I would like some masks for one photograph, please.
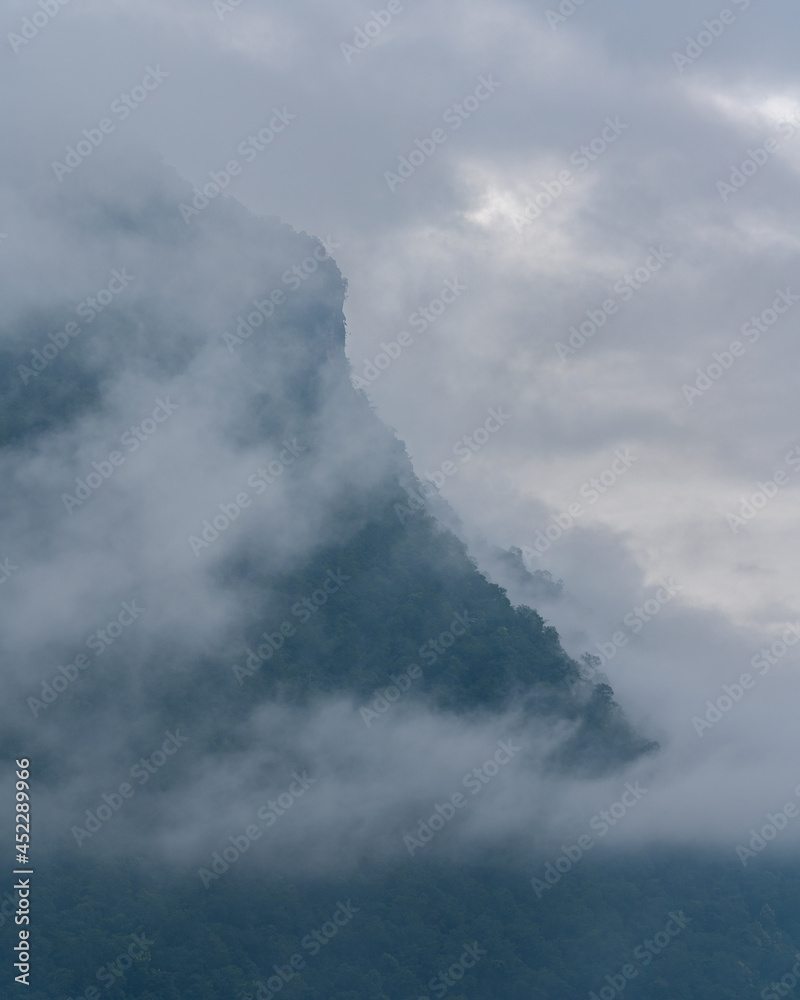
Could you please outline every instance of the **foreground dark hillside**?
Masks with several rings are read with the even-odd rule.
[[[454,1000],[580,1000],[607,987],[630,965],[637,971],[625,984],[623,995],[644,1000],[741,1000],[761,995],[770,1000],[789,992],[763,992],[793,970],[800,933],[800,870],[796,864],[745,872],[738,863],[685,852],[586,858],[538,901],[524,872],[494,858],[468,868],[418,859],[320,883],[288,880],[276,875],[253,878],[240,864],[207,890],[181,873],[154,872],[134,859],[109,866],[48,864],[38,906],[37,982],[26,995],[33,1000],[107,996],[115,1000],[245,1000],[270,996],[267,980],[285,970],[277,995],[298,1000],[408,1000],[449,995]],[[456,965],[471,945],[474,964]]]

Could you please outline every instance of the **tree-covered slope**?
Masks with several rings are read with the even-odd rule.
[[[33,206],[74,250],[75,269],[46,289],[10,300],[0,360],[1,542],[18,567],[2,593],[2,746],[6,760],[32,759],[35,879],[30,1000],[269,1000],[410,1000],[431,996],[465,1000],[569,1000],[610,989],[649,999],[743,1000],[789,969],[798,935],[797,867],[740,869],[727,860],[688,852],[591,853],[547,878],[549,815],[534,799],[546,783],[606,781],[657,755],[657,744],[629,724],[607,685],[586,684],[551,626],[530,606],[516,606],[480,572],[461,541],[433,516],[439,502],[416,476],[404,449],[349,380],[343,309],[346,283],[319,241],[220,201],[188,227],[174,210],[186,187],[153,165],[134,164],[115,190],[93,182],[90,164],[54,204]],[[490,730],[492,752],[479,781],[493,779],[526,736],[513,781],[498,781],[429,848],[406,852],[402,832],[448,822],[462,805],[442,805],[440,789],[471,767]],[[63,338],[60,333],[117,267],[134,276],[107,308]],[[530,576],[513,550],[501,558],[529,592],[559,592],[546,575]],[[269,837],[251,819],[261,795],[275,802],[263,814]],[[321,789],[277,825],[309,781]],[[0,911],[4,934],[14,931],[7,897]],[[1,998],[17,996],[6,964]]]

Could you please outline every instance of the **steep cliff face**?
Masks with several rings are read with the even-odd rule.
[[[224,200],[185,221],[178,209],[187,186],[156,163],[120,164],[114,186],[88,165],[53,203],[22,187],[19,193],[35,242],[12,258],[0,279],[7,312],[0,349],[0,559],[4,558],[0,616],[0,744],[8,761],[24,754],[34,763],[39,941],[33,1000],[82,995],[105,968],[116,996],[139,1000],[263,999],[290,958],[319,958],[280,986],[288,998],[379,1000],[437,992],[467,943],[480,959],[463,994],[512,1000],[586,996],[612,955],[623,965],[643,926],[660,928],[664,912],[689,900],[699,928],[706,896],[738,900],[734,939],[743,940],[748,966],[725,995],[750,996],[761,963],[782,968],[795,883],[751,885],[723,864],[708,872],[702,859],[648,857],[614,862],[557,838],[551,821],[587,794],[618,810],[647,792],[636,781],[657,747],[631,729],[607,685],[587,685],[551,627],[529,606],[512,607],[503,589],[487,581],[454,533],[443,501],[418,480],[403,447],[352,384],[345,349],[344,280],[321,242]],[[558,594],[560,584],[526,572],[518,550],[493,556],[522,595]],[[660,967],[683,983],[683,945],[702,953],[701,935],[686,934]],[[128,969],[113,964],[136,933],[148,940]],[[712,975],[692,977],[686,996],[719,996]],[[761,915],[768,900],[783,914],[765,947]],[[713,911],[703,925],[723,954],[722,917]],[[339,926],[335,952],[312,935]],[[653,996],[666,996],[663,980],[641,976]],[[353,926],[329,922],[347,911]]]
[[[503,591],[483,578],[459,541],[431,515],[439,501],[422,488],[402,446],[351,383],[345,348],[344,279],[322,243],[275,220],[259,220],[231,201],[220,201],[187,221],[178,210],[186,187],[158,164],[128,164],[117,187],[88,168],[54,203],[39,204],[35,192],[21,191],[32,223],[44,231],[42,285],[21,280],[31,263],[19,258],[4,278],[9,320],[2,343],[3,428],[0,450],[3,543],[18,571],[3,592],[3,746],[35,756],[53,849],[83,849],[91,833],[81,816],[171,732],[190,734],[157,782],[147,775],[135,803],[97,840],[112,853],[130,846],[169,854],[180,841],[195,855],[220,832],[220,814],[246,815],[256,798],[301,765],[329,770],[331,785],[376,787],[381,804],[322,808],[302,832],[286,822],[273,840],[288,857],[299,837],[324,864],[332,828],[342,834],[357,814],[367,832],[351,841],[351,857],[395,852],[405,814],[446,782],[447,761],[488,719],[500,738],[510,728],[526,740],[526,766],[537,772],[602,774],[654,748],[632,732],[606,690],[578,686],[578,670],[535,610],[512,608]],[[410,734],[422,727],[430,773],[417,772]],[[48,271],[48,247],[73,247],[69,265]],[[372,728],[400,693],[404,701],[380,732]],[[511,809],[501,839],[530,820]]]

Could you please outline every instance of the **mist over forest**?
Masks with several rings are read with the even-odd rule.
[[[718,1000],[791,996],[800,980],[797,729],[796,482],[800,445],[793,408],[796,138],[799,120],[788,3],[644,11],[624,0],[610,6],[521,2],[430,7],[397,0],[377,9],[296,4],[17,0],[3,14],[6,159],[0,178],[0,745],[6,876],[0,896],[1,996],[54,1000],[528,1000],[632,998]]]

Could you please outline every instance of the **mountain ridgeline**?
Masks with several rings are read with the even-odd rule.
[[[3,541],[19,570],[3,590],[4,654],[13,665],[4,681],[2,739],[7,761],[24,754],[32,760],[37,871],[29,1000],[418,1000],[547,1000],[624,995],[652,1000],[730,1000],[751,997],[791,970],[800,933],[799,865],[742,867],[730,858],[653,846],[623,855],[599,846],[554,848],[535,822],[535,789],[609,780],[657,757],[658,745],[630,725],[607,684],[588,685],[551,626],[530,606],[514,607],[435,514],[442,501],[417,479],[405,449],[350,380],[343,310],[347,284],[321,241],[221,199],[187,221],[178,211],[188,185],[158,164],[132,158],[113,186],[88,164],[45,205],[34,191],[20,191],[32,220],[48,218],[54,244],[73,246],[75,266],[42,295],[8,277],[7,325],[1,345],[0,459],[4,466]],[[558,594],[547,573],[530,574],[516,549],[499,557],[509,575],[532,593]]]

